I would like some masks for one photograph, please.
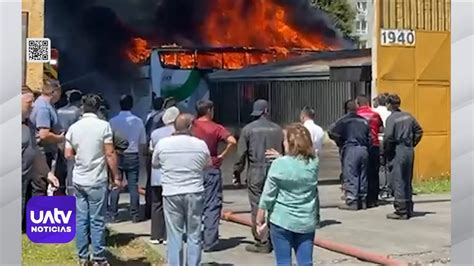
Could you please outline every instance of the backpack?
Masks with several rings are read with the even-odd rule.
[[[147,140],[149,142],[151,135],[154,130],[164,126],[164,124],[162,120],[163,111],[161,111],[153,114],[147,121],[145,125],[145,128]]]

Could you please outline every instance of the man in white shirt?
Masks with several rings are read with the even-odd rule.
[[[96,114],[100,106],[101,102],[99,96],[90,94],[85,96],[83,100],[83,108],[84,114],[80,120],[70,126],[66,134],[65,157],[68,159],[74,159],[74,164],[72,180],[76,197],[76,221],[77,225],[76,232],[76,243],[78,256],[80,261],[80,265],[89,265],[89,244],[92,244],[92,259],[95,265],[108,265],[106,260],[105,237],[105,222],[108,179],[107,165],[110,168],[115,187],[120,187],[122,183],[122,179],[117,166],[117,159],[113,143],[112,130],[107,122],[98,118]]]
[[[388,93],[384,93],[379,95],[373,100],[376,101],[377,106],[374,108],[373,108],[375,112],[377,112],[380,116],[382,120],[383,124],[384,128],[385,127],[388,116],[390,116],[391,112],[387,109],[386,104],[387,106],[387,101]]]
[[[386,122],[387,118],[391,115],[391,111],[389,111],[387,107],[388,105],[388,99],[389,93],[382,93],[375,98],[374,101],[376,104],[374,111],[378,113],[383,121],[384,130],[386,126]],[[390,180],[388,180],[388,167],[385,160],[387,159],[383,156],[384,163],[381,166],[382,170],[381,173],[384,177],[380,179],[383,183],[381,190],[383,195],[388,195],[388,196],[392,195],[393,191]],[[383,142],[384,134],[383,132],[379,134],[379,138],[382,156],[384,154],[383,149]]]
[[[152,158],[152,163],[153,167],[161,169],[162,177],[162,184],[164,200],[164,209],[166,225],[168,250],[167,248],[167,257],[169,265],[190,265],[195,266],[200,265],[202,249],[202,221],[204,206],[204,181],[203,176],[204,168],[211,165],[210,154],[209,150],[205,142],[191,135],[191,129],[193,121],[193,117],[188,114],[181,114],[176,119],[174,125],[176,131],[172,136],[161,139],[155,147]],[[182,254],[183,248],[183,234],[187,235],[187,250],[186,263],[184,263]]]
[[[150,242],[154,244],[166,244],[166,231],[163,208],[163,202],[161,180],[161,169],[152,168],[151,171],[150,189],[151,197],[151,233]],[[175,107],[171,107],[166,110],[162,116],[162,120],[165,126],[154,130],[151,134],[150,144],[149,148],[152,155],[156,146],[160,140],[173,134],[175,130],[174,123],[179,114],[179,109]]]
[[[315,154],[318,155],[322,148],[324,140],[325,134],[323,129],[318,125],[314,122],[315,114],[315,110],[307,106],[305,106],[302,110],[300,114],[300,120],[302,124],[303,122],[304,127],[310,132],[311,138],[313,145],[314,150],[315,148]]]
[[[304,106],[300,114],[300,120],[304,126],[310,133],[311,138],[315,152],[315,155],[319,155],[323,145],[325,134],[323,129],[318,125],[314,122],[315,116],[315,111],[312,107]],[[319,211],[316,218],[318,228],[320,224],[320,216]],[[316,203],[319,207],[319,196],[316,201]]]
[[[129,146],[123,153],[119,155],[119,168],[126,177],[128,185],[128,190],[130,194],[130,213],[133,223],[140,222],[139,207],[140,206],[139,201],[138,185],[140,166],[145,162],[145,158],[147,151],[145,127],[142,120],[131,112],[133,105],[133,99],[131,95],[123,95],[120,100],[121,112],[110,120],[110,125],[113,131],[118,133],[127,139]],[[113,222],[117,216],[120,191],[112,191],[110,194],[110,207],[111,221]]]

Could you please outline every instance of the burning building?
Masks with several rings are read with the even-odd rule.
[[[177,0],[157,1],[153,11],[155,15],[141,15],[155,18],[139,23],[131,17],[124,18],[123,13],[132,16],[125,6],[125,1],[85,1],[73,0],[67,1],[51,0],[46,10],[47,33],[59,50],[62,60],[59,71],[60,78],[65,87],[78,87],[85,91],[102,92],[110,102],[113,111],[117,111],[118,99],[122,93],[131,93],[135,100],[134,112],[144,118],[150,109],[152,92],[164,97],[172,96],[179,101],[179,106],[183,111],[194,112],[195,103],[201,99],[213,99],[218,109],[217,119],[232,129],[238,135],[239,128],[247,119],[249,102],[257,97],[268,98],[273,106],[281,105],[286,100],[292,101],[292,108],[272,108],[272,114],[278,122],[285,123],[294,117],[299,106],[301,93],[293,94],[290,90],[304,91],[305,97],[313,97],[314,101],[306,101],[305,104],[315,105],[319,108],[332,108],[325,117],[325,121],[334,118],[342,111],[335,106],[326,107],[323,99],[331,99],[336,94],[335,101],[349,97],[354,88],[348,83],[331,84],[328,80],[327,69],[321,72],[324,67],[321,59],[328,56],[321,51],[339,51],[352,46],[339,34],[326,14],[310,6],[306,0],[209,0],[197,1]],[[250,77],[236,81],[225,76],[256,72],[264,68],[279,68],[297,64],[310,66],[311,74],[296,82],[296,76],[286,81],[276,76],[255,80]],[[274,92],[281,90],[282,94],[278,98]],[[337,160],[336,165],[330,169],[338,169]],[[58,24],[62,17],[65,23]]]
[[[182,77],[190,76],[195,78],[199,72],[200,80],[197,84],[206,83],[208,73],[221,69],[240,69],[250,66],[276,62],[314,53],[319,51],[338,50],[349,47],[350,43],[343,39],[325,13],[310,6],[307,0],[245,0],[241,1],[221,0],[186,1],[182,0],[143,1],[142,8],[148,5],[146,9],[136,11],[139,17],[149,17],[139,23],[127,10],[133,8],[123,1],[86,1],[72,0],[68,2],[53,0],[47,3],[46,12],[46,31],[60,51],[63,62],[60,71],[60,78],[65,85],[81,87],[87,90],[99,90],[113,100],[120,94],[131,90],[144,110],[135,110],[143,116],[151,105],[141,103],[150,102],[151,90],[160,95],[177,97],[189,105],[189,97],[183,100],[181,89],[186,91],[188,79],[172,78],[170,82],[165,81],[171,76]],[[152,51],[157,51],[156,57],[152,57]],[[63,17],[64,24],[57,23]],[[162,88],[162,78],[166,88]]]

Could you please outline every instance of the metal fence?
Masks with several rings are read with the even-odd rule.
[[[317,113],[316,122],[324,128],[326,128],[344,113],[343,107],[343,103],[347,100],[354,97],[358,94],[363,94],[370,95],[370,82],[355,82],[320,80],[289,80],[287,81],[238,82],[220,82],[211,84],[210,89],[210,98],[215,102],[216,116],[216,120],[227,126],[236,127],[240,127],[251,121],[250,115],[253,103],[257,99],[265,99],[269,101],[269,107],[272,120],[279,124],[283,125],[297,121],[301,108],[306,105],[315,108]]]

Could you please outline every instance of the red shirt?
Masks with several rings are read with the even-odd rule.
[[[218,154],[218,147],[220,142],[224,142],[231,134],[225,127],[212,121],[202,120],[195,120],[192,128],[192,132],[194,136],[202,140],[207,144],[212,160],[212,164],[214,168],[220,168],[222,161],[217,158]]]
[[[372,145],[377,146],[381,145],[378,136],[380,129],[383,125],[382,119],[378,113],[374,111],[368,106],[362,106],[357,109],[357,113],[358,115],[363,117],[368,120],[372,142]]]

